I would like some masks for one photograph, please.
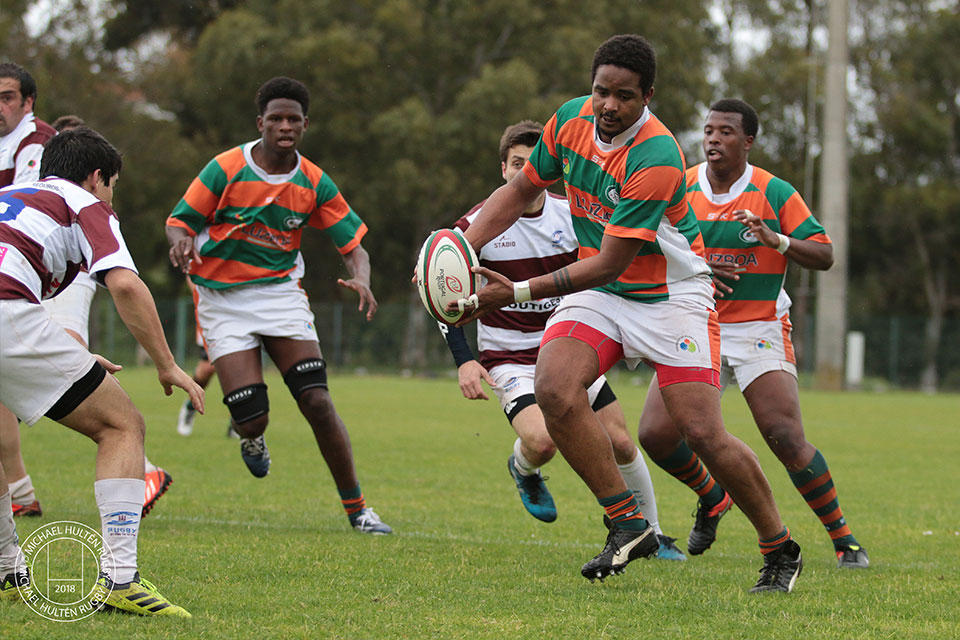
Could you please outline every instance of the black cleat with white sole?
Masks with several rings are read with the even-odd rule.
[[[642,557],[650,557],[655,555],[659,548],[659,542],[653,528],[649,526],[641,532],[624,530],[614,525],[610,528],[604,548],[600,553],[582,567],[581,574],[592,582],[596,579],[603,581],[605,577],[622,573],[629,562]]]
[[[800,546],[791,538],[775,551],[771,552],[764,557],[764,564],[760,571],[760,578],[754,587],[750,589],[750,593],[778,592],[791,593],[797,578],[801,573],[803,564]]]

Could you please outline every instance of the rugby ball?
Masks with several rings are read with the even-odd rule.
[[[442,229],[433,232],[426,240],[420,250],[416,268],[417,286],[422,303],[433,318],[446,324],[455,324],[465,313],[455,309],[452,313],[446,311],[447,304],[474,295],[480,288],[480,276],[471,272],[471,268],[480,264],[477,255],[460,232],[449,229]]]

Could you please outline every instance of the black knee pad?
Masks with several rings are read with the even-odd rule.
[[[241,424],[267,414],[269,410],[269,402],[267,392],[267,385],[263,383],[258,383],[236,389],[224,397],[223,402],[229,409],[233,421],[237,424]]]
[[[293,365],[284,375],[284,380],[295,399],[299,399],[300,395],[308,389],[320,387],[327,388],[327,374],[325,360],[318,358],[309,358],[301,361]]]

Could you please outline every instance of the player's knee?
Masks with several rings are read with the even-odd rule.
[[[803,454],[808,445],[803,433],[803,430],[791,421],[779,421],[767,426],[762,432],[770,447],[781,461],[790,466],[797,466],[796,462]]]
[[[260,427],[260,434],[267,424],[269,409],[269,401],[267,393],[267,385],[263,383],[257,383],[233,390],[224,396],[223,402],[227,407],[239,433],[244,435]]]
[[[523,444],[530,452],[535,460],[542,461],[541,464],[544,464],[555,456],[557,449],[555,444],[546,431],[541,434],[537,434],[526,438]]]
[[[295,399],[299,401],[304,392],[315,389],[327,389],[327,374],[325,362],[322,358],[310,358],[299,361],[289,368],[283,375],[284,380]]]
[[[535,381],[535,395],[537,403],[549,423],[551,418],[560,418],[572,411],[574,404],[573,393],[563,387],[562,381],[554,377],[544,376],[538,376]]]
[[[629,436],[625,431],[608,429],[608,433],[615,456],[618,462],[625,461],[630,461],[634,459],[637,447]]]
[[[677,426],[688,446],[695,452],[708,451],[712,450],[719,445],[720,438],[725,434],[724,429],[722,424],[717,425],[704,422],[688,422],[684,423],[678,423]]]

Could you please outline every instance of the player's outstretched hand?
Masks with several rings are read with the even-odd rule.
[[[497,387],[489,373],[480,363],[475,360],[470,360],[461,365],[458,369],[458,375],[459,385],[465,398],[470,399],[479,399],[488,400],[488,397],[484,391],[482,386],[481,381],[486,381],[491,388]]]
[[[97,361],[101,364],[108,373],[113,374],[123,369],[123,367],[112,362],[108,360],[104,357],[98,354],[92,354]]]
[[[360,301],[358,307],[358,311],[362,312],[366,307],[366,319],[368,322],[372,320],[378,308],[378,304],[368,284],[355,279],[344,280],[338,278],[337,283],[341,286],[356,291],[360,297]]]
[[[732,287],[725,283],[721,278],[728,280],[736,281],[740,279],[739,273],[745,271],[745,267],[739,267],[734,264],[724,262],[717,260],[707,261],[713,272],[713,281],[716,286],[716,298],[722,298],[733,291]]]
[[[173,391],[172,387],[176,386],[186,391],[193,405],[199,413],[204,414],[204,404],[205,394],[203,388],[193,380],[194,379],[175,364],[167,368],[158,368],[158,377],[166,396],[171,395]]]
[[[169,257],[173,266],[185,274],[189,272],[191,264],[194,260],[198,264],[202,264],[202,260],[195,246],[193,236],[185,235],[173,243],[169,251]]]
[[[472,267],[472,272],[480,275],[487,280],[487,284],[476,294],[476,304],[471,299],[448,303],[446,308],[449,313],[459,309],[458,305],[462,303],[465,315],[454,325],[460,327],[486,314],[515,302],[514,283],[503,275],[483,267]]]

